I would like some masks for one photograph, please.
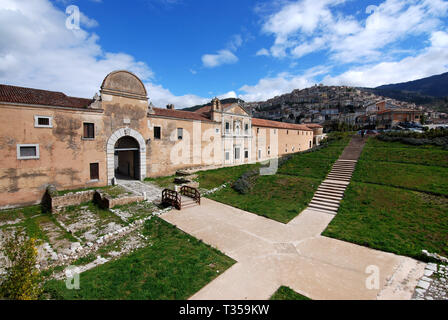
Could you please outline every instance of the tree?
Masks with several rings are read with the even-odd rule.
[[[37,259],[37,250],[35,246],[35,239],[23,238],[17,231],[14,236],[9,236],[4,244],[4,253],[8,260],[6,271],[6,275],[0,285],[0,295],[7,299],[18,300],[34,300],[38,299],[42,292],[41,285],[41,277],[36,267]]]

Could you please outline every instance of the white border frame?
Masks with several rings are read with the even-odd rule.
[[[50,116],[34,115],[34,127],[37,128],[53,128],[53,118],[54,117]],[[45,118],[49,119],[49,125],[39,125],[38,123],[38,119],[41,118]]]
[[[20,160],[25,160],[40,159],[39,144],[17,144],[17,159]],[[23,147],[35,147],[36,149],[36,156],[21,156],[20,153],[20,148]]]

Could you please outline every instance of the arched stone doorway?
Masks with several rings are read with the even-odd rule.
[[[108,184],[111,184],[114,177],[125,177],[129,179],[143,180],[146,176],[146,145],[143,136],[138,132],[129,128],[122,128],[113,133],[110,137],[107,144],[107,160]]]

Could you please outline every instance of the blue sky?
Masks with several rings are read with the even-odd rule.
[[[3,0],[0,4],[0,82],[10,84],[61,91],[74,96],[90,97],[98,90],[102,80],[111,70],[128,69],[141,77],[148,89],[150,98],[157,107],[173,102],[179,108],[209,101],[213,96],[226,97],[239,97],[247,101],[258,101],[318,83],[330,85],[376,86],[388,83],[407,81],[448,71],[448,0],[389,0],[377,1],[323,0],[277,1],[233,0],[220,1],[208,0],[133,0],[129,1],[109,0]],[[68,29],[66,7],[76,5],[81,12],[80,29]]]

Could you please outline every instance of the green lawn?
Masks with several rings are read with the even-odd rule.
[[[291,158],[282,164],[275,175],[258,177],[254,187],[246,194],[241,194],[236,191],[230,186],[216,192],[207,196],[211,199],[281,222],[286,223],[291,220],[307,207],[319,185],[331,169],[332,165],[338,158],[350,140],[351,135],[347,134],[341,136],[341,139],[333,140],[326,146],[316,151],[293,154]],[[242,170],[240,174],[246,171]],[[235,173],[234,177],[238,177]]]
[[[197,172],[198,178],[197,180],[199,183],[200,188],[207,189],[212,189],[221,185],[227,182],[232,182],[236,180],[245,172],[251,169],[260,167],[259,163],[255,164],[249,164],[237,166],[227,167],[212,170],[202,171]]]
[[[384,162],[360,160],[352,177],[352,181],[373,183],[398,187],[414,190],[443,195],[448,195],[448,168],[440,166],[417,165],[393,162]]]
[[[259,177],[254,187],[249,193],[244,195],[239,193],[229,186],[206,197],[241,209],[247,211],[284,223],[288,222],[295,217],[304,209],[311,200],[315,191],[320,183],[320,180],[312,178],[283,175],[277,174],[278,175],[262,176]]]
[[[384,142],[374,138],[370,138],[365,147],[356,168],[351,182],[346,191],[337,215],[328,226],[323,235],[394,253],[424,260],[426,259],[421,253],[422,249],[448,256],[448,162],[445,157],[447,152],[437,147],[427,145],[420,147],[402,144],[397,142]]]
[[[381,250],[417,258],[422,258],[421,251],[422,249],[448,256],[448,198],[397,188],[366,183],[352,182],[349,186],[341,203],[338,213],[324,232],[323,235]]]
[[[65,238],[71,241],[77,241],[71,234],[67,233],[59,224],[53,215],[49,213],[42,213],[41,206],[39,205],[25,207],[5,210],[0,210],[0,224],[1,222],[0,230],[5,229],[16,228],[23,231],[29,238],[33,238],[37,240],[48,242],[49,239],[45,231],[43,230],[42,225],[46,224],[52,225],[60,233],[62,238]],[[6,224],[7,220],[11,222],[11,224]]]
[[[249,164],[237,166],[227,167],[210,170],[199,171],[194,173],[198,176],[196,180],[199,184],[199,188],[209,190],[222,185],[228,182],[232,182],[239,178],[243,173],[250,169],[259,167],[261,165],[258,163],[254,164]],[[171,176],[152,178],[146,178],[145,181],[151,182],[163,188],[174,188],[174,181],[175,175]]]
[[[281,286],[270,298],[270,300],[311,300],[311,299],[300,294],[285,286]]]
[[[433,166],[439,166],[448,167],[448,151],[436,146],[416,147],[411,146],[399,143],[400,142],[384,142],[377,139],[369,139],[365,146],[360,160],[379,161],[396,162],[400,163],[417,164]]]
[[[235,261],[200,241],[186,234],[159,218],[154,217],[145,224],[144,235],[150,238],[147,246],[117,260],[112,261],[80,274],[80,290],[67,290],[64,281],[51,280],[45,284],[45,291],[54,299],[129,299],[145,300],[187,299],[232,265]]]

